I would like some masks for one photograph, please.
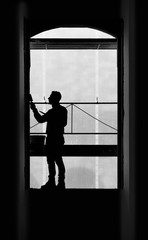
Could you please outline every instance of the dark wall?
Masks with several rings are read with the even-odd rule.
[[[143,46],[138,44],[143,40],[143,36],[144,24],[143,17],[143,5],[138,1],[123,1],[121,7],[121,15],[124,20],[124,103],[128,110],[129,116],[125,107],[124,126],[124,130],[125,136],[127,135],[126,141],[124,141],[124,188],[121,194],[121,211],[122,233],[123,239],[143,239],[143,228],[141,228],[142,224],[139,223],[143,221],[143,192],[144,180],[143,176],[144,152],[144,144],[143,123],[142,125],[144,111],[143,86],[144,82],[143,65],[144,61],[143,56]]]
[[[138,19],[140,8],[136,5],[134,0],[129,4],[129,1],[109,1],[87,2],[83,4],[69,1],[67,4],[57,2],[53,3],[46,1],[17,1],[9,5],[5,4],[2,8],[5,14],[2,21],[4,27],[3,34],[5,37],[5,46],[2,38],[3,47],[4,44],[2,59],[3,63],[2,72],[4,77],[2,89],[5,89],[5,104],[2,113],[5,116],[4,121],[7,127],[7,133],[2,134],[5,136],[3,141],[6,154],[6,164],[5,169],[8,169],[6,178],[6,172],[4,172],[5,185],[5,197],[7,201],[7,207],[6,226],[11,227],[11,231],[7,233],[10,240],[14,234],[15,239],[27,240],[31,235],[36,237],[45,232],[50,234],[50,229],[52,229],[52,233],[60,233],[64,238],[67,233],[68,227],[71,231],[71,236],[78,236],[78,230],[81,230],[82,236],[95,236],[100,237],[99,232],[104,233],[104,240],[114,236],[126,240],[128,230],[133,231],[130,240],[141,239],[138,231],[139,227],[139,221],[136,220],[141,208],[141,200],[138,196],[142,194],[137,186],[142,186],[143,183],[140,177],[143,159],[141,154],[140,139],[142,139],[140,122],[142,117],[142,109],[139,103],[139,97],[142,102],[141,85],[142,79],[140,63],[142,58],[141,49],[139,49],[139,34],[141,34],[141,27]],[[129,136],[129,146],[126,146],[126,151],[124,180],[126,183],[124,188],[120,195],[113,191],[100,193],[92,192],[68,192],[63,196],[56,195],[55,197],[45,196],[44,197],[36,193],[29,194],[24,191],[24,140],[24,91],[23,93],[25,76],[24,67],[24,31],[24,18],[27,23],[27,34],[31,36],[41,31],[60,25],[81,25],[99,28],[104,24],[103,28],[110,29],[114,34],[117,30],[119,21],[123,20],[124,30],[124,50],[125,58],[124,65],[125,85],[129,92],[125,97],[125,101],[127,105],[128,109],[126,113],[126,122],[130,130],[125,133],[125,137]],[[65,225],[61,232],[59,229],[61,221]],[[44,216],[47,216],[47,222],[43,221]],[[57,209],[51,213],[50,209]],[[130,223],[126,220],[130,216]]]

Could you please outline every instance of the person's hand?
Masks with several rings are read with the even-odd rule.
[[[34,103],[32,101],[30,105],[30,106],[32,110],[35,110],[36,108]]]
[[[29,94],[29,101],[32,102],[33,102],[33,99],[31,94]]]
[[[36,108],[34,102],[33,104],[33,99],[31,94],[29,94],[29,98],[30,104],[31,109],[34,110]]]

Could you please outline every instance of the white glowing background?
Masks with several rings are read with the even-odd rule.
[[[30,91],[33,97],[34,101],[44,101],[44,97],[47,99],[51,92],[51,91],[56,90],[62,92],[62,102],[96,102],[96,97],[101,102],[117,102],[117,50],[101,50],[97,49],[95,50],[31,50],[30,53],[31,60],[30,79]],[[66,188],[117,188],[117,157],[76,157],[64,157],[64,161],[66,169]],[[80,37],[99,38],[112,38],[112,36],[96,30],[86,28],[80,29],[59,28],[41,33],[33,37],[38,38],[51,38],[62,37],[66,38],[78,36]],[[87,115],[75,108],[74,111],[74,132],[114,132],[114,130],[96,121]],[[117,129],[117,105],[78,105],[92,115]],[[31,157],[30,162],[30,187],[38,188],[46,182],[48,177],[48,170],[46,162],[46,158],[36,157]],[[117,144],[117,135],[65,135],[66,144]],[[31,129],[31,132],[45,132],[46,127],[46,123],[44,124],[39,124],[35,127]],[[49,109],[49,105],[37,105],[38,109],[45,112]],[[37,123],[34,118],[32,112],[30,112],[30,127]],[[65,132],[70,132],[70,108],[68,108],[69,115],[67,128],[65,128]]]

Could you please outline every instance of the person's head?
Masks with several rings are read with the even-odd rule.
[[[61,93],[57,91],[52,91],[51,94],[48,99],[50,104],[55,105],[59,104],[60,101],[62,97]]]

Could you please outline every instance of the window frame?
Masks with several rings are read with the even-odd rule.
[[[30,50],[33,49],[88,49],[97,49],[99,44],[99,49],[117,49],[117,107],[117,118],[118,124],[117,143],[117,147],[116,151],[118,152],[117,155],[117,190],[122,188],[123,186],[123,92],[122,65],[122,49],[121,38],[109,39],[111,38],[99,39],[94,38],[96,39],[91,38],[91,39],[86,38],[82,39],[76,38],[73,39],[69,38],[55,38],[57,39],[49,38],[30,38]],[[81,149],[80,150],[80,146],[73,145],[73,149],[68,145],[65,149],[65,156],[67,155],[68,157],[69,152],[73,152],[73,154],[76,150],[78,152],[78,156],[83,156],[87,153],[87,156],[104,156],[104,152],[100,153],[103,151],[98,145],[96,148],[91,147],[89,151],[85,152],[89,145],[81,145]],[[114,156],[115,152],[111,155],[113,153],[109,152],[110,156]],[[106,151],[107,151],[107,144],[104,151]],[[91,152],[93,148],[93,155]]]

